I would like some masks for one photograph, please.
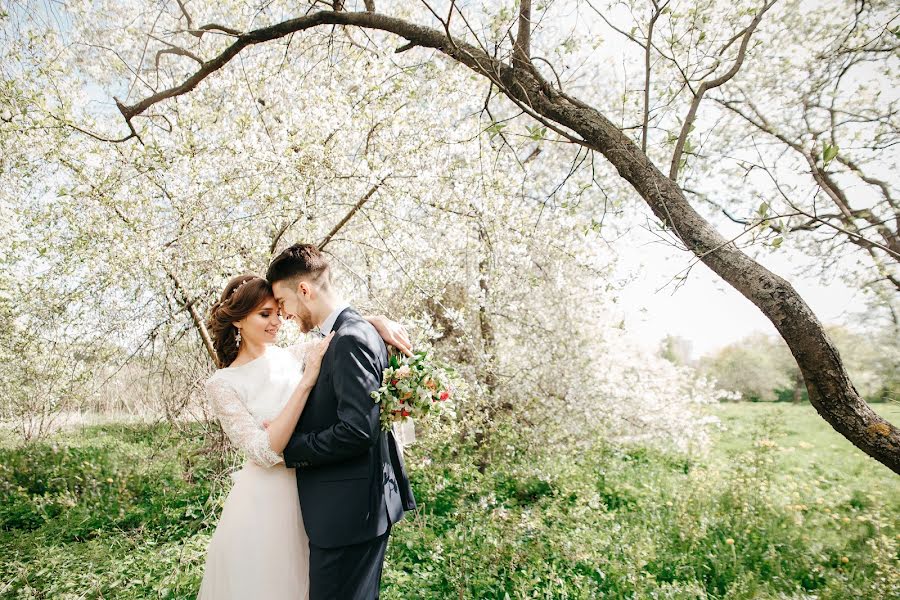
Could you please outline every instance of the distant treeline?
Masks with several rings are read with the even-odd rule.
[[[780,337],[757,333],[694,361],[689,360],[690,341],[670,335],[662,343],[660,354],[674,363],[693,366],[704,375],[714,378],[721,389],[733,392],[722,397],[723,401],[780,402],[809,402],[808,393],[800,371],[786,344]],[[900,339],[891,332],[861,333],[842,326],[827,327],[829,335],[836,346],[857,390],[868,403],[900,402]]]

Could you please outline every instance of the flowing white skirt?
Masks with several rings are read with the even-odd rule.
[[[294,468],[285,468],[283,463],[267,469],[248,461],[241,469],[233,474],[234,484],[225,501],[220,519],[209,544],[198,600],[243,600],[255,598],[270,600],[307,600],[309,590],[309,553],[308,538],[303,525]]]

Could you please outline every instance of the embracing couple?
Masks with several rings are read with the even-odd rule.
[[[388,366],[387,342],[410,354],[408,336],[400,325],[383,317],[364,317],[342,301],[332,282],[328,262],[314,245],[296,244],[283,251],[269,266],[265,279],[248,274],[231,279],[209,316],[209,330],[221,367],[205,382],[210,404],[231,442],[248,458],[237,473],[208,547],[199,600],[298,599],[364,600],[378,598],[385,551],[391,527],[416,505],[394,434],[381,431],[378,406],[369,394],[381,386],[383,370]],[[274,343],[283,318],[295,319],[304,334],[318,328],[323,339],[281,348]]]

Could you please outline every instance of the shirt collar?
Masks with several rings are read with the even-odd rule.
[[[349,307],[349,303],[343,302],[338,304],[335,308],[320,326],[320,331],[325,335],[331,332],[338,317],[345,309]]]

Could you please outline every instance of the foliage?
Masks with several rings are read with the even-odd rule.
[[[795,360],[783,340],[764,334],[754,334],[699,360],[699,370],[714,379],[724,388],[738,392],[743,399],[754,401],[809,401],[803,379]],[[896,401],[900,398],[898,384],[900,377],[900,342],[890,331],[877,330],[872,333],[862,332],[841,326],[830,326],[825,329],[839,351],[856,388],[867,402]]]

